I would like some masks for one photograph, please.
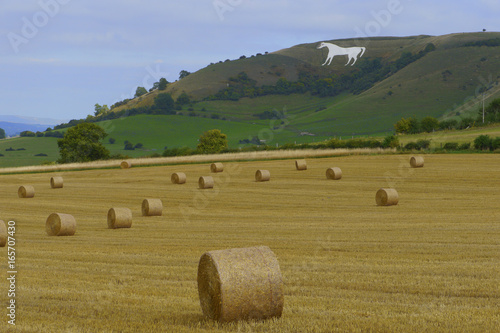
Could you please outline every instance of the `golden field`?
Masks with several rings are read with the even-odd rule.
[[[296,171],[293,159],[257,161],[224,162],[224,173],[210,174],[210,163],[40,173],[0,175],[0,219],[16,221],[16,327],[7,324],[8,285],[7,248],[2,248],[0,300],[4,304],[0,331],[25,332],[498,332],[500,328],[500,156],[496,154],[469,154],[465,155],[425,155],[425,168],[411,169],[408,155],[380,155],[307,158],[307,171]],[[199,258],[208,250],[268,245],[278,258],[285,287],[284,312],[280,319],[221,324],[203,318],[199,302],[196,279]],[[53,212],[72,214],[78,223],[75,236],[49,237],[45,231],[45,220]],[[127,207],[132,210],[133,222],[131,229],[107,229],[107,211],[113,207]],[[381,187],[395,187],[399,194],[399,205],[390,207],[376,207],[375,194]],[[141,203],[144,198],[160,198],[163,202],[163,217],[141,217]],[[17,191],[20,185],[34,185],[36,193],[32,199],[18,199]],[[198,190],[198,177],[214,175],[215,189]],[[325,172],[328,167],[341,167],[343,175],[341,181],[326,180]],[[254,175],[257,169],[268,169],[272,175],[269,182],[255,182]],[[172,172],[186,172],[187,184],[173,185],[169,179]],[[61,175],[65,180],[63,189],[50,189],[50,179]]]

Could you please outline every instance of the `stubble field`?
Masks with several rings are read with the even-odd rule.
[[[224,162],[225,172],[213,175],[216,181],[214,189],[200,190],[197,183],[199,176],[210,176],[210,164],[197,164],[29,174],[0,175],[0,219],[16,222],[16,327],[8,326],[5,305],[1,331],[28,332],[403,332],[497,332],[500,325],[500,158],[497,154],[471,155],[426,155],[424,168],[410,169],[408,155],[352,156],[308,159],[308,171],[296,171],[293,160]],[[203,318],[199,302],[196,278],[199,258],[208,250],[267,245],[277,255],[284,281],[285,299],[283,315],[280,319],[221,324]],[[72,214],[78,223],[75,236],[49,237],[45,231],[45,220],[53,212]],[[129,207],[133,214],[132,229],[107,230],[106,212],[113,207]],[[376,207],[375,194],[380,187],[395,187],[399,194],[399,205],[390,207]],[[144,198],[160,198],[163,202],[163,217],[141,217],[141,203]],[[1,304],[8,305],[7,250],[3,247],[0,292]],[[20,185],[34,185],[36,193],[32,199],[18,199],[17,190]],[[337,181],[327,180],[325,174],[327,167],[342,168],[343,178]],[[256,169],[268,169],[272,175],[269,182],[255,183],[254,176]],[[185,185],[175,185],[170,182],[172,172],[185,172],[188,179]],[[51,189],[49,182],[52,176],[64,176],[64,189]]]

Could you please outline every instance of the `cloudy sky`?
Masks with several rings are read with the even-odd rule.
[[[86,0],[0,0],[0,115],[15,115],[61,119],[83,118],[94,113],[94,103],[110,105],[133,95],[138,85],[149,89],[161,76],[175,82],[181,70],[193,72],[219,60],[236,59],[240,56],[273,51],[299,44],[334,39],[370,36],[440,35],[459,32],[498,31],[498,15],[500,11],[500,2],[496,0],[442,0],[365,0],[355,1],[333,0],[310,1],[292,0]]]

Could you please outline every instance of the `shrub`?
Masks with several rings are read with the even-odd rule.
[[[34,155],[38,157],[39,156],[48,156],[48,155],[44,153],[41,153]]]
[[[133,144],[127,141],[127,143],[125,143],[124,150],[133,150],[135,149]]]
[[[428,149],[430,146],[430,140],[426,140],[422,139],[423,140],[419,140],[416,142],[417,144],[420,148],[419,150],[422,149]]]
[[[443,148],[446,150],[458,150],[459,144],[455,142],[448,142],[444,144]]]
[[[469,150],[471,146],[471,143],[462,143],[464,144],[460,144],[458,149],[461,150]]]
[[[492,139],[487,135],[479,135],[474,141],[474,148],[478,150],[483,150],[490,149],[490,148],[492,145]]]
[[[405,150],[419,150],[422,148],[415,142],[408,142],[404,147]]]

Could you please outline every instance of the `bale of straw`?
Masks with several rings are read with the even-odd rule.
[[[213,177],[209,176],[204,176],[200,177],[198,182],[200,190],[201,189],[209,189],[214,187],[214,181]]]
[[[376,196],[376,202],[378,206],[386,206],[397,205],[399,201],[399,198],[398,193],[395,189],[389,188],[382,188],[377,191]]]
[[[144,199],[142,203],[142,215],[145,216],[161,216],[162,214],[163,207],[161,199]]]
[[[200,302],[203,313],[208,318],[222,322],[254,319],[259,320],[275,317],[281,317],[284,301],[283,283],[279,264],[275,255],[267,246],[211,251],[203,254],[199,262],[197,279]]]
[[[177,172],[179,173],[173,173],[171,176],[171,180],[173,184],[184,184],[186,181],[186,177],[185,173]]]
[[[258,182],[269,181],[270,179],[270,172],[267,170],[257,170],[255,174],[255,180]]]
[[[50,182],[51,188],[63,188],[63,178],[59,176],[55,177],[51,177]]]
[[[120,165],[121,169],[127,169],[132,167],[132,165],[130,161],[124,160],[126,161],[122,161]]]
[[[7,232],[7,228],[5,222],[2,220],[0,220],[0,247],[5,247],[7,243],[8,236]]]
[[[342,177],[342,173],[341,169],[337,167],[332,167],[334,168],[328,168],[326,171],[326,175],[327,179],[336,180],[340,180]]]
[[[307,164],[305,160],[297,160],[295,161],[296,169],[299,170],[307,170]]]
[[[212,163],[210,168],[212,173],[224,172],[223,171],[224,168],[222,163]]]
[[[423,167],[424,165],[424,158],[421,156],[412,156],[410,159],[410,164],[412,168],[416,168]]]
[[[52,236],[71,236],[75,234],[76,230],[76,221],[74,217],[69,214],[53,213],[46,219],[46,231],[47,235]]]
[[[107,215],[108,229],[126,228],[130,228],[132,224],[132,211],[128,208],[110,208]]]
[[[23,185],[25,186],[20,186],[18,190],[18,196],[21,198],[33,198],[35,194],[35,191],[33,186],[29,185]]]

